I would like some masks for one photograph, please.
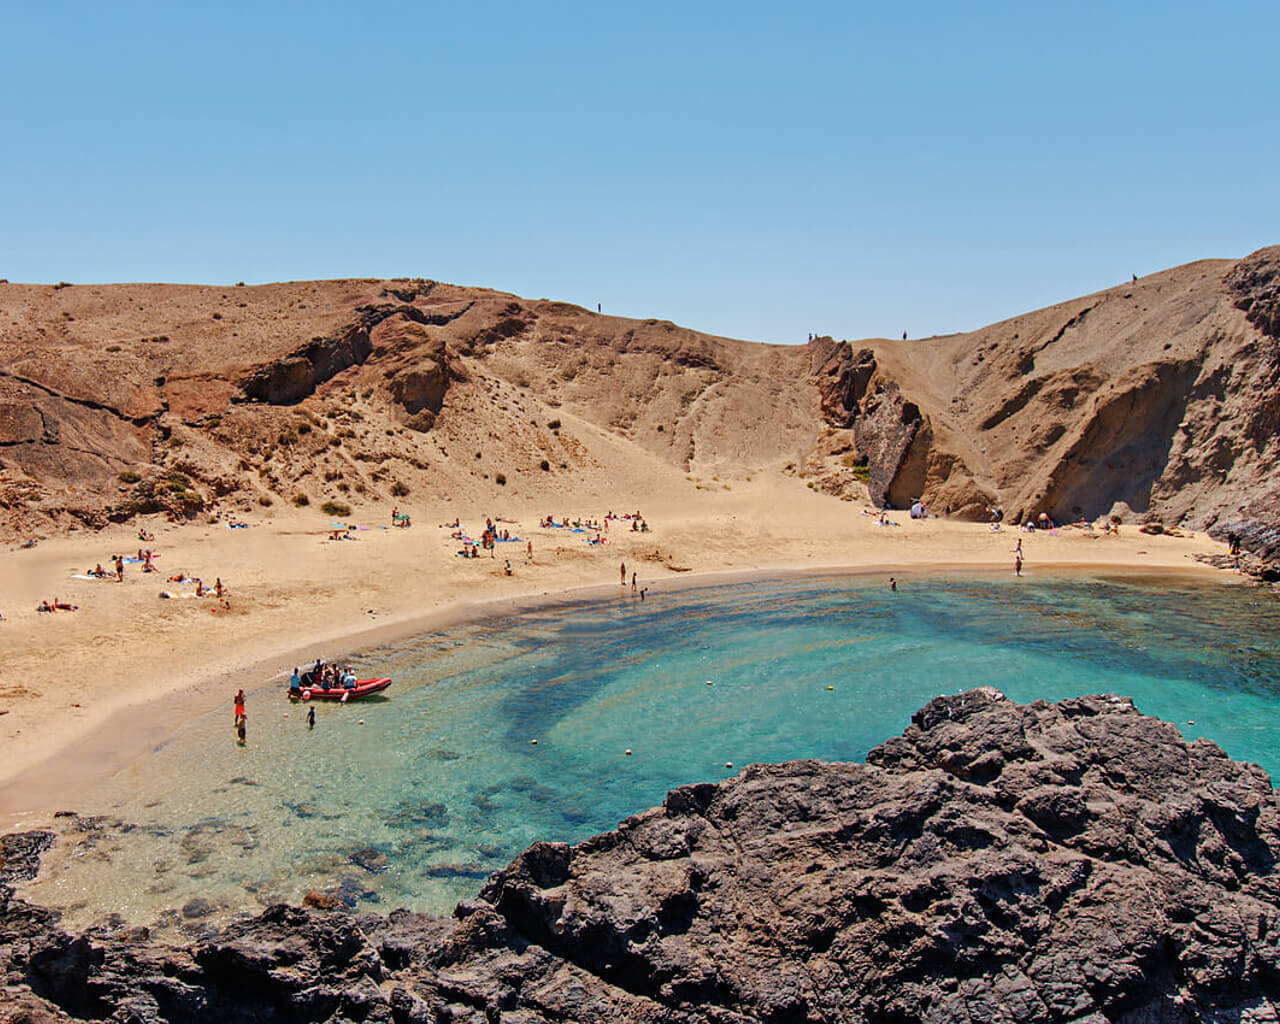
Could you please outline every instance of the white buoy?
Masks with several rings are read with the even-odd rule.
[[[530,740],[531,745],[536,745],[538,744],[538,740],[536,738]]]
[[[705,684],[709,686],[713,685],[713,684],[712,680],[707,680]]]
[[[629,748],[625,750],[625,754],[628,756],[632,756],[632,750]]]
[[[309,689],[304,689],[302,693],[302,699],[305,701],[309,701],[311,698],[311,693]]]
[[[725,768],[728,769],[732,769],[733,767],[733,763],[731,762],[726,762],[725,764]]]
[[[364,720],[359,720],[358,723],[359,726],[363,726],[365,724]]]

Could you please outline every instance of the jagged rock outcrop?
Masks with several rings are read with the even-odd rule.
[[[1250,322],[1271,338],[1280,340],[1280,246],[1258,251],[1239,263],[1227,276],[1226,284],[1235,298],[1235,305],[1245,312]]]
[[[47,921],[30,930],[31,908],[6,897],[0,917],[0,954],[9,996],[46,1011],[141,1022],[282,1020],[680,1022],[1100,1022],[1273,1021],[1280,1015],[1280,797],[1259,767],[1235,763],[1210,741],[1184,742],[1173,726],[1139,714],[1126,698],[1102,696],[1018,705],[987,688],[936,699],[916,714],[906,732],[872,751],[865,764],[790,763],[752,766],[731,781],[682,786],[657,807],[575,847],[538,842],[456,909],[455,922],[399,911],[381,919],[278,906],[184,948],[167,948],[118,923],[72,938]]]

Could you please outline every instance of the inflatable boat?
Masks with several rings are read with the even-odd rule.
[[[391,685],[391,677],[358,680],[353,688],[338,686],[326,690],[316,686],[304,685],[301,690],[301,700],[311,700],[350,701],[383,691]],[[291,691],[289,696],[293,699],[299,699],[299,694]]]

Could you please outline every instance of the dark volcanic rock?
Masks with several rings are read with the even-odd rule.
[[[421,1021],[886,1022],[1091,1022],[1275,1021],[1280,1017],[1280,799],[1259,767],[1232,762],[1211,741],[1184,742],[1173,726],[1139,714],[1127,699],[1106,696],[1020,706],[987,689],[936,699],[915,715],[909,730],[872,751],[866,764],[791,763],[753,766],[731,781],[678,788],[662,805],[576,847],[538,842],[490,879],[478,898],[458,905],[453,923],[405,911],[365,918],[278,905],[187,950],[163,949],[137,933],[100,931],[73,940],[46,922],[40,933],[0,947],[11,991],[33,1005],[29,989],[76,1015],[144,1021],[341,1020]]]

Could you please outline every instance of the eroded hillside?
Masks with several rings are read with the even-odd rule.
[[[916,498],[974,519],[999,506],[1012,519],[1047,512],[1060,521],[1103,515],[1201,527],[1253,520],[1261,544],[1275,525],[1280,486],[1272,469],[1280,449],[1280,247],[1238,261],[1201,261],[961,335],[911,341],[813,342],[807,347],[770,346],[709,336],[665,323],[603,316],[566,304],[420,280],[352,280],[227,287],[168,285],[0,285],[0,527],[13,536],[147,513],[202,514],[211,507],[244,511],[280,502],[364,502],[513,493],[546,498],[616,485],[613,454],[640,449],[652,471],[684,475],[692,487],[764,472],[796,473],[831,496],[905,505]]]

